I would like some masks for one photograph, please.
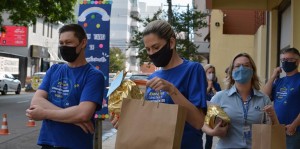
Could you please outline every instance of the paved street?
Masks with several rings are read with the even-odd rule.
[[[10,133],[9,135],[5,136],[0,135],[0,149],[39,149],[40,147],[36,145],[36,142],[41,124],[41,122],[36,122],[37,127],[27,127],[26,124],[28,120],[25,115],[25,111],[28,107],[30,103],[33,93],[21,92],[21,95],[16,95],[12,93],[8,93],[8,95],[0,95],[0,106],[1,122],[2,120],[2,114],[6,113],[8,116],[7,121],[8,119],[8,126]],[[113,127],[108,120],[102,122],[102,138],[103,142],[102,145],[103,149],[114,149],[114,145],[116,137],[116,130],[111,128]],[[218,139],[215,136],[213,147],[213,149]],[[203,139],[205,142],[205,137]]]
[[[21,92],[21,95],[16,95],[12,93],[8,93],[8,95],[0,95],[0,105],[1,123],[2,121],[2,114],[6,113],[8,116],[7,120],[8,122],[8,126],[10,134],[6,136],[0,135],[0,149],[39,149],[40,147],[36,145],[36,142],[41,124],[41,122],[36,122],[37,127],[27,127],[26,124],[28,120],[25,115],[25,111],[28,107],[30,103],[33,93]],[[113,135],[112,126],[108,120],[102,122],[103,129],[102,132],[103,140],[107,139]]]

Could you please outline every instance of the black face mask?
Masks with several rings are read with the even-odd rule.
[[[77,54],[76,51],[77,45],[76,47],[66,46],[60,46],[59,49],[62,57],[65,61],[70,62],[74,62],[78,57],[81,51]]]
[[[297,68],[298,66],[297,67],[296,62],[289,62],[286,61],[282,62],[282,67],[285,72],[291,72]]]
[[[149,55],[149,57],[152,61],[156,67],[164,67],[168,64],[169,64],[170,61],[172,57],[173,51],[173,49],[170,49],[170,44],[168,41],[165,46],[160,49],[160,50],[155,53],[151,55]]]

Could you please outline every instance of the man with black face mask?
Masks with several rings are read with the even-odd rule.
[[[287,149],[300,149],[300,74],[298,68],[300,61],[300,56],[299,51],[295,48],[290,48],[285,50],[281,51],[281,59],[280,59],[282,67],[275,68],[275,69],[271,77],[265,86],[264,91],[274,102],[274,107],[280,123],[286,125],[286,141]],[[282,69],[286,72],[286,76],[282,78],[278,78],[278,77],[282,70]]]
[[[59,49],[63,59],[69,63],[65,64],[54,64],[47,72],[42,83],[32,99],[30,107],[26,110],[26,114],[30,119],[37,120],[43,120],[38,141],[38,145],[42,146],[42,149],[69,148],[74,149],[92,149],[93,141],[94,123],[92,118],[96,110],[102,108],[102,103],[104,87],[104,76],[102,72],[87,62],[85,58],[84,52],[87,42],[87,37],[83,28],[77,24],[68,24],[59,29]]]

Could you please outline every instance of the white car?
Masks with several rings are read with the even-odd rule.
[[[19,80],[15,78],[14,77],[14,76],[9,73],[6,73],[0,72],[0,91],[2,95],[6,95],[8,91],[9,92],[15,92],[16,94],[20,94],[21,90],[21,84],[20,80]]]

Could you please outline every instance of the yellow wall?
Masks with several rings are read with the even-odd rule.
[[[254,35],[235,35],[223,34],[223,12],[220,10],[212,10],[211,17],[210,34],[211,38],[210,57],[210,64],[212,64],[216,66],[216,70],[218,79],[222,89],[224,89],[224,85],[223,80],[225,77],[225,70],[230,64],[235,55],[239,54],[237,53],[245,52],[249,54],[253,57],[254,57],[255,41]],[[219,21],[220,25],[219,27],[218,27],[214,24]]]
[[[267,3],[269,3],[268,9],[270,13],[269,38],[269,43],[267,43],[266,34],[266,26],[261,26],[255,35],[224,35],[222,31],[223,31],[223,14],[221,10],[212,10],[211,17],[211,24],[210,26],[211,40],[210,63],[216,66],[217,74],[219,82],[222,86],[222,90],[224,87],[222,81],[225,76],[224,71],[231,61],[236,54],[242,52],[246,52],[250,54],[254,60],[258,68],[258,74],[263,85],[267,79],[272,75],[274,69],[277,65],[279,53],[278,52],[278,11],[275,6],[278,6],[283,0],[271,0]],[[296,47],[299,51],[300,49],[300,0],[291,0],[292,34],[290,47]],[[221,2],[222,1],[214,0],[213,3],[220,3],[217,5],[222,5],[222,8],[226,9],[239,8],[248,8],[248,4],[244,3],[245,5],[241,6],[242,4],[235,3],[231,3],[231,5],[227,5],[229,1],[224,1],[224,7]],[[266,44],[269,44],[269,49],[267,54]],[[220,23],[219,27],[214,26],[216,22]],[[265,79],[266,73],[268,74],[268,78]],[[258,6],[261,4],[257,4],[257,8]],[[298,67],[298,68],[300,72],[300,67]]]
[[[270,12],[270,23],[269,40],[269,58],[268,73],[268,77],[269,79],[272,74],[274,69],[275,68],[277,67],[277,63],[278,57],[277,59],[278,51],[278,17],[278,10],[273,10],[271,11]]]
[[[224,90],[225,87],[223,82],[222,82],[225,77],[225,70],[230,64],[235,55],[242,52],[248,53],[252,57],[256,64],[257,69],[257,73],[263,86],[266,80],[266,64],[267,66],[266,59],[266,46],[267,42],[266,38],[266,26],[260,26],[258,30],[255,35],[241,35],[223,34],[223,14],[221,10],[213,10],[211,14],[211,44],[210,59],[210,63],[216,66],[217,74],[218,79],[219,77],[219,82]],[[215,26],[216,21],[220,23],[219,27]]]
[[[266,43],[267,43],[266,36],[266,27],[267,26],[263,25],[259,27],[259,28],[254,36],[254,53],[253,57],[252,57],[255,62],[257,69],[257,74],[259,78],[262,83],[262,85],[265,84],[266,78]]]

